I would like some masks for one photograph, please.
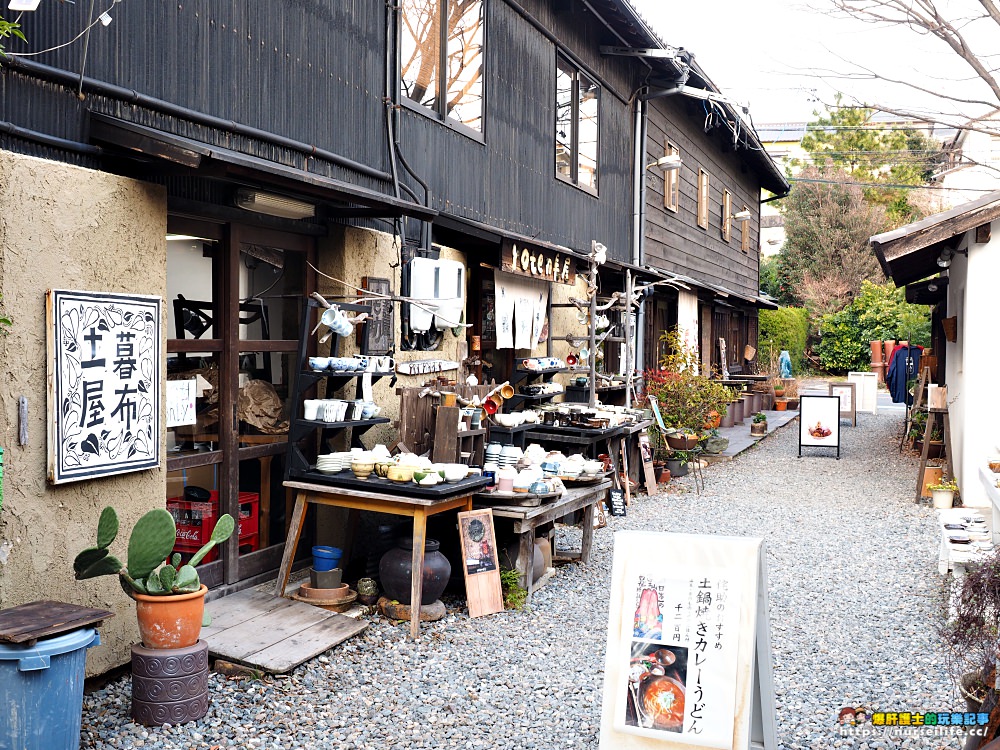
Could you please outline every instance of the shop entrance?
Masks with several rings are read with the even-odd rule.
[[[280,564],[290,506],[282,484],[289,418],[289,395],[294,387],[302,297],[315,289],[315,240],[311,237],[242,225],[213,223],[170,217],[167,241],[168,381],[194,402],[194,410],[176,410],[167,426],[167,505],[178,525],[177,551],[189,555],[208,539],[217,517],[226,512],[239,519],[239,533],[200,565],[202,581],[211,587],[245,585],[274,573]]]

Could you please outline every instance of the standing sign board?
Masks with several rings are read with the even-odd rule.
[[[639,434],[638,438],[638,442],[643,468],[646,493],[651,496],[656,494],[657,486],[653,461],[653,453],[648,434],[644,432]]]
[[[610,489],[608,499],[609,512],[613,516],[626,516],[627,513],[624,490],[618,489]]]
[[[836,448],[838,461],[840,457],[840,417],[841,399],[837,396],[801,395],[800,400],[799,448],[798,456],[802,456],[803,446]]]
[[[667,748],[671,750],[777,748],[764,548],[761,539],[627,531],[615,534],[600,742],[600,750],[626,750]]]
[[[503,598],[497,556],[492,509],[483,509],[458,513],[461,546],[463,557],[463,570],[467,594],[467,603],[470,617],[476,617],[503,611]]]
[[[850,419],[853,426],[857,426],[855,390],[855,383],[831,383],[829,386],[829,395],[838,397],[840,401],[840,413],[839,415],[841,419]]]
[[[847,381],[855,384],[856,411],[864,413],[877,414],[878,375],[871,372],[848,372]]]
[[[160,462],[161,412],[161,298],[153,296],[52,290],[46,296],[48,416],[48,480],[56,484],[159,467]]]

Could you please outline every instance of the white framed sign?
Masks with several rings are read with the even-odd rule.
[[[61,290],[49,290],[46,299],[48,422],[48,480],[56,484],[153,468],[160,465],[161,409],[161,297]]]
[[[841,401],[838,396],[801,395],[800,399],[799,454],[801,458],[803,446],[836,448],[838,461],[840,457],[840,417]]]
[[[196,424],[197,420],[196,410],[197,386],[197,378],[178,380],[168,380],[166,384],[166,428]]]
[[[762,539],[628,531],[616,533],[611,589],[600,742],[600,750],[630,750],[638,748],[690,749],[777,748],[765,565]]]
[[[858,412],[876,414],[878,413],[877,399],[878,385],[877,374],[870,372],[848,372],[847,381],[855,384],[856,407]]]
[[[851,420],[852,426],[856,426],[857,422],[856,414],[857,406],[855,396],[855,383],[831,383],[829,386],[829,395],[837,397],[840,401],[840,418]]]

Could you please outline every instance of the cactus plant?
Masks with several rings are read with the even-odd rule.
[[[151,510],[139,519],[133,528],[128,545],[126,565],[107,550],[116,539],[119,527],[117,514],[113,508],[105,507],[99,519],[96,546],[82,550],[74,560],[75,579],[80,580],[106,575],[118,575],[127,594],[134,592],[153,596],[191,593],[200,590],[201,582],[195,567],[211,549],[231,536],[235,529],[235,521],[231,515],[225,514],[218,519],[210,539],[186,564],[182,565],[179,553],[171,555],[176,539],[176,525],[170,513],[164,509]]]

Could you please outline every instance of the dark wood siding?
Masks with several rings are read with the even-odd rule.
[[[680,190],[678,212],[664,209],[664,181],[662,173],[654,169],[648,170],[646,176],[646,200],[645,263],[710,283],[720,285],[741,294],[757,296],[759,284],[759,183],[740,151],[734,152],[731,147],[731,133],[724,127],[704,133],[705,111],[700,101],[677,96],[650,101],[646,146],[649,162],[663,155],[666,140],[678,147],[683,164],[679,170]],[[749,225],[751,233],[749,253],[741,250],[741,229],[735,221],[728,244],[721,238],[722,198],[724,190],[730,190],[734,214],[747,204],[752,215]],[[704,169],[710,176],[709,226],[706,230],[697,226],[697,178],[699,169]]]
[[[555,178],[554,133],[555,82],[557,47],[507,3],[493,1],[487,17],[487,72],[484,145],[428,117],[404,108],[400,134],[406,158],[431,186],[438,210],[579,250],[588,250],[592,239],[606,244],[613,259],[630,260],[633,128],[628,105],[615,96],[615,89],[630,94],[627,75],[636,63],[599,57],[598,45],[612,42],[602,36],[591,14],[554,14],[548,4],[537,0],[524,6],[594,72],[608,82],[612,90],[602,89],[600,115],[598,197]]]
[[[638,61],[600,56],[599,45],[620,42],[579,1],[521,0],[526,13],[560,41],[554,42],[504,0],[487,0],[484,137],[480,143],[412,110],[402,109],[400,136],[408,160],[431,187],[435,209],[577,249],[588,249],[592,239],[605,243],[612,259],[630,260],[632,123],[627,102],[646,69]],[[287,0],[277,3],[248,0],[149,0],[114,5],[111,26],[96,25],[91,31],[85,70],[87,77],[339,154],[386,173],[390,168],[384,104],[388,48],[395,45],[387,30],[386,5],[375,0]],[[86,143],[88,111],[96,111],[389,193],[390,184],[287,149],[93,94],[80,103],[72,89],[5,71],[0,74],[0,121]],[[558,181],[554,175],[554,68],[559,45],[602,82],[598,196]],[[87,2],[49,4],[23,18],[32,51],[70,40],[86,24]],[[81,42],[30,59],[74,74],[81,70]]]

